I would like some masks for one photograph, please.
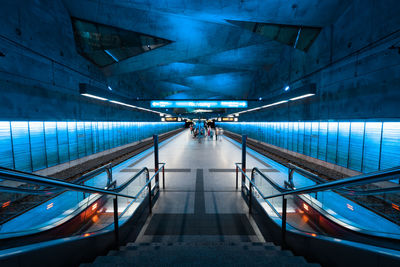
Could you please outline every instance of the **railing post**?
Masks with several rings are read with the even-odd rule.
[[[294,187],[293,176],[295,170],[294,169],[294,168],[289,167],[288,172],[289,170],[288,177],[288,182],[291,187]]]
[[[109,167],[106,168],[107,176],[107,180],[108,178],[107,182],[107,186],[109,186],[112,182],[112,168],[110,163]]]
[[[242,169],[244,173],[242,173],[242,187],[244,182],[245,183],[246,164],[246,151],[247,135],[242,135]]]
[[[114,226],[115,242],[115,246],[117,250],[119,247],[119,233],[118,216],[118,203],[117,198],[116,196],[113,200],[114,218]]]
[[[249,213],[253,212],[252,211],[252,182],[249,182]]]
[[[287,208],[287,200],[283,195],[282,204],[282,248],[285,248],[286,246],[286,226]]]
[[[236,164],[236,189],[238,189],[238,167]]]
[[[149,174],[148,172],[146,178],[146,184],[148,181],[149,183],[148,185],[148,190],[149,206],[149,212],[151,215],[152,211],[152,203],[151,188],[151,181],[149,182]]]
[[[162,168],[163,182],[163,189],[165,189],[165,164]]]
[[[153,135],[154,147],[154,159],[155,169],[154,167],[155,173],[158,173],[157,172],[159,168],[159,157],[158,140],[158,135]],[[156,174],[155,182],[158,188],[159,188],[159,174]]]

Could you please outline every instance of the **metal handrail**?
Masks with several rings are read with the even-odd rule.
[[[50,178],[49,177],[27,174],[22,174],[20,171],[19,173],[7,170],[3,169],[0,169],[0,176],[10,180],[21,182],[38,184],[40,185],[60,188],[64,189],[77,191],[91,193],[97,193],[125,197],[130,198],[134,198],[131,196],[122,194],[112,191],[89,186],[75,184],[75,183],[68,182]]]
[[[73,182],[76,183],[81,183],[86,181],[91,178],[92,178],[105,171],[106,171],[107,175],[107,186],[109,186],[112,181],[112,165],[113,164],[109,163],[105,165],[95,169],[85,174]]]
[[[400,191],[400,186],[395,187],[375,189],[361,190],[353,189],[349,188],[345,187],[336,189],[337,192],[339,193],[351,195],[359,195],[357,196],[366,195],[372,195],[386,193],[392,193]],[[287,166],[289,170],[288,177],[288,181],[286,182],[290,187],[295,188],[293,177],[294,172],[297,172],[305,177],[310,179],[318,184],[326,183],[327,181],[321,178],[317,175],[311,172],[290,163]]]
[[[372,183],[377,182],[396,179],[400,176],[400,167],[395,167],[390,169],[376,172],[368,174],[364,174],[343,179],[305,187],[303,188],[291,190],[278,194],[273,195],[265,197],[265,199],[289,195],[297,194],[297,195],[336,189],[344,187],[354,186],[358,186]],[[387,190],[393,191],[393,188],[387,188]],[[380,193],[384,192],[384,189],[379,191]],[[400,191],[400,187],[396,187],[399,189],[395,191]]]
[[[58,193],[63,191],[64,189],[59,187],[55,188],[35,189],[24,188],[16,187],[13,188],[5,186],[0,186],[0,191],[7,192],[27,194],[36,195],[46,195]],[[73,181],[74,184],[79,184],[84,182],[105,171],[107,172],[107,187],[109,187],[112,182],[112,167],[111,163],[93,170],[77,179],[77,180]],[[35,177],[39,179],[53,179],[48,177],[44,176],[11,169],[0,167],[0,177],[4,177],[5,174],[8,180],[18,181],[21,182],[21,180],[13,179],[8,176],[9,174],[13,174],[17,176],[21,175],[27,177],[27,176],[31,177]]]
[[[257,187],[253,181],[254,181],[254,178],[253,173],[254,169],[258,169],[257,168],[253,168],[252,173],[252,178],[249,178],[246,173],[245,173],[241,167],[239,167],[240,163],[235,163],[235,164],[237,168],[249,182],[250,187],[249,190],[250,194],[249,195],[251,198],[252,193],[251,192],[253,187],[255,188],[260,195],[267,203],[270,207],[278,216],[279,217],[281,217],[280,213],[276,210],[274,206],[267,200],[261,190]],[[249,210],[251,213],[251,200],[250,198],[249,204]],[[270,182],[271,182],[268,178],[267,180]],[[279,188],[283,190],[285,189],[283,188]],[[264,176],[263,173],[262,175]]]
[[[129,184],[132,182],[140,175],[145,171],[146,171],[146,182],[145,184],[134,197],[135,197],[133,201],[130,202],[127,206],[124,211],[122,211],[119,217],[122,217],[124,214],[140,195],[146,188],[147,187],[149,191],[149,210],[150,214],[152,210],[151,208],[152,204],[151,195],[151,184],[152,180],[156,178],[158,173],[159,174],[162,170],[164,174],[164,171],[166,163],[160,163],[161,167],[155,172],[151,178],[149,176],[149,171],[147,167],[145,167],[138,173],[128,182]],[[118,192],[127,187],[126,182],[124,185],[116,189]],[[159,181],[155,182],[158,183],[158,182]],[[156,186],[158,185],[157,183]]]

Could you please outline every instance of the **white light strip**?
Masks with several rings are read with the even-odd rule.
[[[278,104],[286,103],[290,101],[293,101],[305,98],[316,95],[311,93],[310,94],[306,94],[301,96],[295,97],[288,100],[285,100],[281,101],[266,105],[259,107],[254,108],[247,110],[242,111],[228,115],[228,116],[245,113],[255,111],[261,109],[267,108],[273,106],[280,105]]]
[[[81,95],[88,97],[96,99],[105,101],[108,100],[108,99],[101,97],[85,93],[84,93]]]
[[[108,101],[115,104],[122,105],[124,106],[133,108],[149,112],[160,114],[160,116],[169,115],[162,112],[156,111],[149,109],[144,108],[132,105],[117,101],[113,100],[109,100],[106,98],[100,97],[95,95],[84,93],[81,94],[81,95],[92,98],[104,101]],[[169,116],[171,116],[170,114]]]
[[[288,100],[284,100],[282,101],[281,101],[270,104],[262,106],[261,108],[265,108],[277,105],[288,102]]]
[[[292,98],[289,100],[294,101],[300,99],[301,99],[315,95],[316,94],[306,94],[304,95]]]
[[[156,111],[140,107],[132,105],[117,101],[113,100],[108,101],[115,104],[117,104],[133,108],[146,111],[155,113],[160,114],[165,114],[157,111]]]

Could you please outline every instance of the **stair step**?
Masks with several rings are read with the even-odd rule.
[[[276,246],[272,243],[250,242],[240,242],[236,243],[230,242],[178,242],[176,243],[129,243],[118,250],[113,250],[108,252],[107,256],[101,256],[96,258],[92,265],[80,265],[83,266],[151,266],[157,265],[168,266],[176,265],[183,266],[214,266],[218,265],[249,266],[294,266],[298,267],[307,266],[320,266],[316,264],[310,264],[302,257],[294,256],[291,251],[285,250],[281,250],[279,246]]]
[[[181,266],[215,266],[219,265],[248,266],[294,266],[298,267],[307,266],[320,266],[316,264],[309,264],[301,257],[292,256],[286,257],[262,257],[256,258],[243,255],[242,256],[240,261],[220,256],[204,259],[201,261],[194,259],[189,255],[186,257],[178,257],[175,255],[170,255],[168,258],[163,255],[163,259],[161,260],[155,255],[150,258],[137,257],[133,258],[129,257],[113,256],[104,256],[98,257],[92,266],[97,266],[106,267],[117,266],[121,267],[126,266],[152,266],[157,265],[170,266],[174,265]]]
[[[218,250],[210,248],[207,249],[203,248],[192,249],[190,248],[186,249],[182,249],[178,252],[175,248],[169,249],[161,248],[157,250],[124,250],[118,251],[113,255],[118,256],[130,257],[143,256],[149,256],[154,255],[157,251],[157,253],[161,253],[170,254],[175,253],[176,255],[187,254],[192,253],[194,258],[199,254],[203,254],[207,255],[207,253],[212,253],[212,251],[218,251],[218,256],[223,254],[228,256],[234,254],[238,254],[245,253],[250,255],[259,256],[294,256],[290,251],[270,250],[263,249],[261,248],[257,250],[228,249]]]
[[[190,246],[190,247],[194,246],[198,247],[199,246],[267,246],[280,247],[273,244],[275,243],[269,242],[153,242],[151,243],[128,243],[127,242],[126,247],[132,247],[137,246],[135,247],[156,246],[186,246],[184,247]]]

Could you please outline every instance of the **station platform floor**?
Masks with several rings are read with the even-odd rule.
[[[153,210],[136,241],[137,242],[266,242],[249,213],[247,205],[242,199],[240,191],[235,189],[236,177],[234,163],[241,161],[240,150],[226,139],[222,138],[211,140],[204,138],[200,140],[192,137],[189,131],[185,131],[160,149],[159,160],[166,163],[166,188],[162,190]],[[146,158],[130,167],[137,169],[146,166],[152,166],[154,162],[153,155]],[[252,164],[263,165],[252,158]]]

